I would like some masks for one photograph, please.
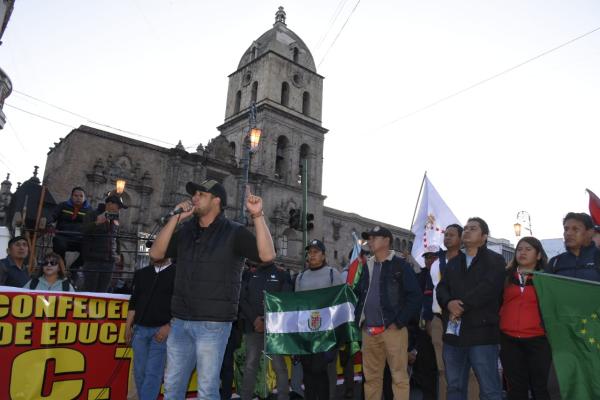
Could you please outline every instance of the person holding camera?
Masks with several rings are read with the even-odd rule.
[[[115,264],[119,259],[119,242],[118,238],[119,224],[119,216],[120,210],[126,208],[120,197],[114,194],[109,194],[105,201],[105,205],[104,212],[95,211],[87,214],[82,227],[82,231],[84,235],[82,247],[84,262],[83,266],[84,276],[84,284],[83,290],[89,292],[106,292],[110,284]]]

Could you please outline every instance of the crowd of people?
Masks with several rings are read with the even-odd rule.
[[[344,397],[353,398],[358,395],[369,400],[394,399],[502,399],[505,392],[509,400],[560,398],[552,357],[533,283],[536,271],[600,282],[600,230],[586,213],[570,213],[563,220],[565,252],[548,260],[540,241],[532,236],[519,239],[514,259],[509,263],[486,246],[490,230],[483,218],[470,218],[464,227],[453,223],[444,229],[444,249],[429,245],[423,253],[423,269],[410,256],[392,251],[393,235],[387,228],[377,226],[364,233],[363,270],[354,288],[358,301],[355,310],[355,321],[362,334],[362,385],[354,385],[354,358],[347,345],[324,353],[292,356],[290,370],[284,356],[268,355],[276,377],[277,399],[299,398],[326,400],[337,398],[337,358],[345,372]],[[135,272],[125,332],[134,350],[134,375],[139,399],[156,399],[164,380],[164,399],[184,399],[193,369],[197,370],[198,399],[230,399],[233,377],[233,354],[243,338],[245,353],[242,382],[237,391],[242,400],[253,399],[265,341],[264,292],[306,291],[345,284],[345,272],[327,263],[327,251],[323,242],[314,238],[306,248],[306,270],[294,275],[274,264],[275,248],[264,216],[262,198],[247,191],[245,205],[255,231],[224,217],[228,194],[220,183],[210,179],[200,184],[189,182],[185,189],[192,199],[181,202],[176,208],[184,211],[167,220],[150,249],[151,265]],[[53,221],[56,225],[54,251],[45,255],[35,278],[27,275],[28,240],[19,236],[9,240],[8,257],[0,261],[0,284],[32,289],[75,291],[65,274],[64,252],[77,250],[82,255],[70,267],[84,270],[84,291],[106,291],[114,264],[118,256],[118,213],[125,206],[117,195],[107,196],[105,210],[92,210],[85,198],[85,191],[77,186],[68,201],[59,205]]]
[[[127,208],[118,195],[109,193],[102,204],[97,209],[93,209],[86,198],[85,190],[81,187],[74,187],[68,200],[58,204],[48,222],[49,226],[48,232],[53,233],[51,252],[42,255],[42,261],[29,271],[30,242],[27,236],[21,234],[10,239],[6,258],[0,262],[0,285],[43,290],[60,290],[64,287],[66,291],[107,292],[110,287],[116,265],[121,262],[119,232],[119,214],[121,209]],[[66,252],[75,252],[77,257],[66,270]],[[56,267],[55,273],[50,275],[49,261]],[[61,282],[66,282],[63,287]]]

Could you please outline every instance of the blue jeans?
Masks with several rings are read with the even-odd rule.
[[[469,371],[472,367],[477,378],[480,389],[480,400],[502,400],[502,389],[498,367],[498,363],[499,345],[484,345],[461,347],[454,346],[444,343],[443,348],[443,355],[447,384],[447,400],[467,400]]]
[[[133,357],[135,382],[140,400],[155,400],[159,393],[164,373],[166,358],[166,342],[157,342],[153,337],[161,327],[147,327],[139,325],[135,325],[132,346],[134,353]]]
[[[219,388],[220,384],[220,373],[223,357],[232,326],[232,322],[190,321],[173,318],[171,322],[171,330],[167,340],[167,365],[165,374],[164,395],[164,400],[180,400],[185,398],[190,377],[195,366],[197,370],[198,398],[204,400],[220,400]]]

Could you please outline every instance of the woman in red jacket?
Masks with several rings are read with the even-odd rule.
[[[547,261],[547,257],[539,240],[533,237],[524,237],[517,244],[515,257],[507,267],[507,278],[503,296],[503,303],[500,310],[501,345],[500,356],[507,383],[509,400],[529,400],[528,390],[531,388],[536,400],[543,400],[550,399],[547,387],[551,357],[551,350],[545,334],[536,294],[533,284],[533,271],[543,271]]]

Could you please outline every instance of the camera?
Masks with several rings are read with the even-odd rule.
[[[117,220],[119,219],[119,213],[115,213],[105,212],[105,215],[106,219],[110,221]]]

